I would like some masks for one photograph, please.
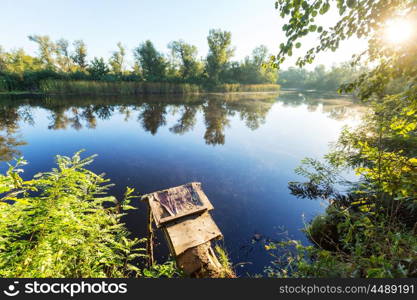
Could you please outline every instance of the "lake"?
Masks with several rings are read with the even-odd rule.
[[[301,230],[306,222],[324,210],[325,204],[318,201],[297,199],[288,192],[288,181],[301,180],[293,171],[304,157],[321,158],[329,149],[329,143],[336,140],[343,126],[357,124],[364,109],[348,98],[340,97],[326,97],[314,93],[284,92],[279,95],[273,94],[222,94],[179,96],[152,96],[140,98],[118,97],[87,97],[2,99],[0,103],[0,147],[1,172],[6,169],[6,162],[14,156],[23,156],[30,162],[25,168],[24,178],[28,178],[41,171],[47,171],[54,166],[55,154],[70,155],[81,149],[86,149],[85,155],[99,154],[90,169],[99,173],[105,172],[115,185],[111,190],[111,194],[121,198],[127,185],[143,194],[195,181],[202,182],[203,189],[214,206],[213,217],[226,238],[222,243],[228,252],[240,275],[261,273],[272,257],[263,249],[266,242],[291,238],[309,243]],[[136,201],[137,210],[129,212],[125,223],[135,236],[145,237],[146,232],[146,206]],[[163,236],[158,234],[156,254],[158,260],[166,259],[168,253]]]

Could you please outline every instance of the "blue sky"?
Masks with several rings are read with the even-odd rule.
[[[27,39],[28,34],[36,34],[49,35],[54,41],[62,37],[69,40],[82,39],[87,43],[89,58],[100,56],[107,58],[116,47],[117,42],[121,41],[130,51],[146,39],[152,40],[158,49],[163,52],[167,51],[166,45],[171,41],[181,39],[198,47],[200,56],[205,56],[208,49],[206,39],[209,29],[216,28],[231,31],[233,44],[236,48],[234,60],[240,60],[250,54],[254,47],[262,44],[266,45],[273,54],[277,51],[279,43],[285,39],[281,29],[283,23],[274,7],[275,0],[141,0],[65,0],[0,0],[0,43],[6,50],[22,47],[33,55],[36,51],[36,45]],[[338,54],[332,54],[318,61],[329,64],[347,59],[346,53],[342,52]]]

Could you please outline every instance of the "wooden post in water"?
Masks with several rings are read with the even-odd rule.
[[[171,253],[176,259],[178,267],[182,269],[186,274],[192,277],[221,277],[223,273],[223,267],[219,262],[210,242],[223,237],[219,229],[208,212],[214,208],[201,188],[201,183],[194,182],[188,184],[144,195],[142,199],[148,201],[149,213],[149,220],[153,219],[157,228],[162,228],[168,242]],[[153,246],[150,239],[153,235],[151,221],[148,221],[149,240],[148,241],[148,253],[152,253],[152,257],[148,260],[153,262]]]
[[[148,203],[148,228],[147,247],[148,263],[148,267],[149,267],[153,266],[154,262],[153,243],[154,237],[153,226],[153,222],[152,211],[150,206]]]

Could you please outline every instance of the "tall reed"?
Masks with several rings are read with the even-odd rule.
[[[212,92],[230,93],[237,92],[279,92],[280,88],[281,87],[277,84],[222,84],[214,87],[209,90]]]
[[[85,81],[63,80],[43,80],[40,85],[40,92],[47,94],[56,94],[87,95],[128,95],[151,94],[182,94],[199,93],[201,90],[199,86],[191,84],[158,83],[121,81]]]
[[[40,92],[47,94],[70,95],[132,95],[155,94],[195,94],[203,92],[234,93],[232,92],[279,92],[280,86],[276,84],[222,84],[209,89],[195,84],[181,83],[158,83],[150,82],[128,81],[98,81],[76,80],[52,80],[48,79],[40,82]]]

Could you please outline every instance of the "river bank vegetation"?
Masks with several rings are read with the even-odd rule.
[[[57,167],[48,172],[39,174],[28,180],[24,180],[21,176],[26,161],[19,159],[5,174],[0,175],[1,209],[0,227],[2,231],[0,242],[0,277],[25,277],[29,278],[58,277],[68,278],[125,277],[171,277],[180,276],[173,262],[169,261],[162,265],[146,266],[145,239],[131,238],[121,219],[127,210],[135,208],[128,203],[137,197],[133,189],[127,188],[123,199],[117,199],[107,194],[110,185],[107,179],[84,168],[93,161],[93,157],[81,159],[79,151],[72,157],[56,156]]]
[[[38,45],[38,51],[35,57],[28,54],[22,49],[7,51],[0,48],[0,92],[22,91],[49,94],[128,94],[175,93],[226,92],[279,91],[276,69],[266,64],[270,56],[265,46],[260,46],[253,50],[252,55],[239,62],[231,60],[234,54],[234,49],[232,45],[232,37],[230,32],[219,30],[210,30],[207,40],[209,47],[207,58],[198,58],[198,49],[182,40],[174,41],[168,44],[168,53],[164,54],[156,49],[150,40],[141,43],[133,51],[134,62],[129,67],[126,59],[127,49],[119,42],[108,61],[101,57],[94,57],[90,62],[87,58],[87,45],[81,40],[77,40],[71,43],[67,40],[61,39],[54,41],[47,35],[32,35],[27,38]]]
[[[342,41],[350,37],[368,38],[368,48],[364,53],[354,56],[352,65],[357,67],[369,63],[370,69],[356,79],[340,87],[341,92],[355,92],[360,100],[372,109],[358,128],[346,128],[331,152],[321,161],[307,158],[296,171],[307,178],[307,182],[290,182],[289,187],[293,194],[301,198],[322,199],[329,203],[325,213],[313,219],[306,227],[305,231],[313,246],[306,246],[297,241],[285,241],[267,246],[276,256],[273,266],[266,270],[268,276],[273,277],[417,277],[417,162],[416,144],[417,130],[417,65],[415,60],[417,53],[416,32],[404,39],[399,39],[404,32],[416,27],[417,6],[415,1],[317,1],[313,4],[306,1],[276,1],[282,17],[289,17],[289,23],[283,27],[289,40],[281,45],[281,50],[276,61],[281,64],[292,51],[300,46],[299,38],[316,32],[321,43],[312,48],[296,62],[301,67],[313,61],[318,52],[337,49]],[[317,24],[316,17],[327,13],[330,9],[337,10],[341,17],[335,27],[323,28]],[[354,169],[359,179],[353,182],[344,179],[342,172]],[[395,36],[386,34],[395,30]],[[391,88],[394,82],[397,89]]]

